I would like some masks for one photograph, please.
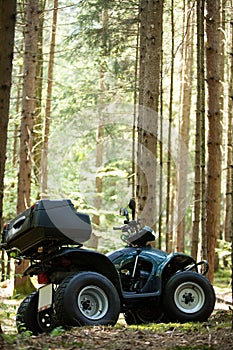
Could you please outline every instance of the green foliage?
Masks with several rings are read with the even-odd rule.
[[[218,246],[216,249],[216,253],[217,251],[220,261],[220,266],[224,268],[229,267],[231,264],[231,251],[232,247],[231,246],[231,242],[228,242],[224,240],[218,240]]]
[[[216,272],[215,270],[214,279],[214,283],[217,287],[222,288],[226,288],[226,287],[230,288],[231,284],[231,273],[232,273],[230,268],[229,267],[227,268],[220,267]]]
[[[1,335],[5,341],[8,345],[12,345],[16,343],[15,342],[17,338],[17,337],[16,335],[8,334],[3,334]]]
[[[57,327],[51,331],[50,335],[52,336],[50,337],[55,337],[63,334],[65,331],[63,327],[59,326],[60,327]]]

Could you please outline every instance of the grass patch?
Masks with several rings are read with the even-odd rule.
[[[213,346],[209,347],[208,345],[199,345],[197,346],[177,346],[170,348],[166,349],[169,350],[216,350],[216,347],[211,347]]]
[[[214,285],[222,289],[227,288],[231,288],[231,278],[232,280],[231,273],[231,269],[229,268],[225,268],[221,267],[215,272],[214,277]]]

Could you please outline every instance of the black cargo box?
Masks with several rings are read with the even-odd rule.
[[[9,222],[3,232],[2,243],[6,243],[6,249],[17,248],[22,252],[24,256],[30,256],[36,254],[39,247],[45,247],[53,245],[58,246],[69,244],[81,244],[89,239],[91,235],[91,224],[89,215],[78,212],[77,213],[70,199],[63,200],[41,200],[36,203],[32,207],[27,209]]]

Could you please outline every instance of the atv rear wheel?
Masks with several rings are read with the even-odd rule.
[[[75,275],[65,278],[59,287],[55,294],[55,305],[56,315],[60,323],[65,326],[99,325],[114,325],[118,319],[120,311],[120,301],[118,293],[111,281],[104,276],[95,272],[82,272]]]
[[[44,332],[49,332],[55,327],[54,314],[53,309],[51,308],[47,310],[38,313],[38,305],[39,291],[32,293],[23,300],[18,309],[16,317],[16,324],[18,332],[21,333],[25,331],[29,331],[36,335],[40,334]]]
[[[199,321],[201,322],[206,321],[213,311],[215,303],[215,293],[212,286],[206,277],[198,273],[190,271],[182,272],[176,274],[171,277],[165,287],[163,298],[163,303],[165,311],[171,321],[187,322],[190,321]]]

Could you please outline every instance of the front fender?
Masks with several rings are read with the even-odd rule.
[[[186,254],[180,253],[172,253],[167,256],[167,257],[159,267],[157,272],[160,277],[162,281],[162,286],[164,286],[170,277],[179,271],[182,271],[189,266],[193,264],[196,262],[194,258]]]

